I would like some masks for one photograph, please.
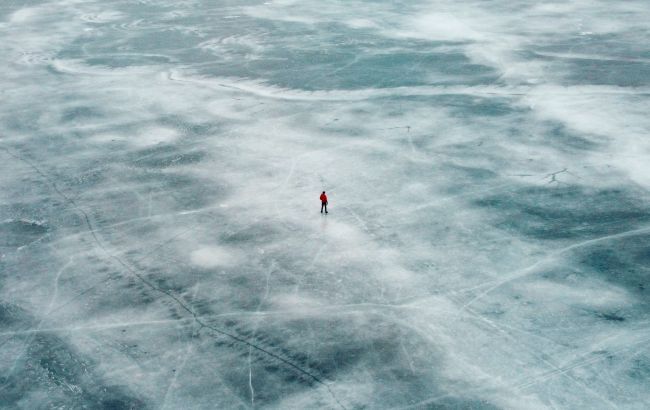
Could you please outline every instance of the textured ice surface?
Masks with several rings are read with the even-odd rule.
[[[0,408],[126,408],[565,409],[648,409],[650,404],[650,9],[647,1],[512,2],[508,1],[367,1],[57,0],[52,2],[3,0],[0,7]],[[330,215],[321,217],[318,199],[321,189],[330,195]]]

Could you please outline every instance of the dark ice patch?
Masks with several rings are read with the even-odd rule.
[[[588,238],[618,233],[634,228],[640,223],[650,221],[650,207],[630,192],[619,189],[594,190],[575,186],[549,186],[542,187],[527,187],[477,200],[474,204],[490,210],[498,227],[507,230],[513,230],[537,239],[547,239]]]
[[[618,322],[622,322],[626,320],[625,318],[613,312],[602,312],[597,314],[598,317],[608,321]]]
[[[378,43],[372,30],[356,29],[351,32],[349,26],[333,23],[325,23],[307,27],[299,24],[281,24],[274,22],[264,34],[267,46],[255,51],[263,57],[252,59],[242,66],[241,60],[252,52],[236,42],[220,44],[219,52],[207,51],[219,59],[213,67],[200,68],[203,75],[214,75],[217,67],[219,76],[232,76],[252,78],[263,78],[270,83],[282,87],[309,90],[353,89],[422,86],[434,84],[486,84],[498,81],[499,75],[494,68],[471,61],[460,49],[452,48],[459,43],[382,38]],[[297,47],[283,47],[288,42],[302,45]],[[444,52],[437,48],[442,45],[450,46]],[[257,20],[254,25],[259,27],[266,22]]]
[[[121,68],[135,66],[152,65],[163,64],[171,61],[169,57],[163,56],[142,54],[132,55],[122,55],[118,54],[116,55],[105,55],[107,56],[89,58],[85,60],[86,64],[93,66],[102,66],[112,68]]]
[[[446,190],[447,194],[452,195],[458,195],[463,193],[468,190],[468,185],[471,186],[484,183],[488,183],[498,177],[497,173],[490,169],[450,164],[445,166],[445,173],[448,174],[453,182]]]
[[[302,319],[285,318],[281,315],[266,316],[262,320],[248,315],[210,321],[210,325],[234,335],[242,341],[230,340],[219,333],[212,334],[218,340],[214,345],[215,352],[228,372],[222,375],[232,391],[236,391],[243,401],[249,398],[249,374],[254,374],[253,381],[256,402],[263,406],[271,406],[288,395],[299,394],[305,390],[313,390],[321,384],[346,377],[350,370],[363,366],[365,374],[372,380],[376,380],[371,401],[362,404],[371,408],[382,408],[420,402],[427,408],[464,408],[493,409],[497,408],[486,402],[472,397],[441,399],[430,404],[437,407],[426,407],[426,401],[431,396],[444,395],[444,391],[430,381],[442,377],[435,372],[441,358],[431,348],[423,349],[416,335],[381,316],[370,313],[358,315],[326,316],[318,315]],[[356,403],[346,403],[353,407]]]
[[[640,87],[650,85],[650,65],[646,62],[622,59],[618,60],[580,58],[578,59],[569,59],[568,64],[571,73],[568,77],[572,84],[605,85],[624,87]]]
[[[595,149],[598,145],[597,143],[586,138],[586,136],[580,136],[566,128],[565,126],[556,124],[551,124],[549,130],[544,134],[544,138],[542,142],[543,145],[548,145],[549,141],[555,147],[561,148],[567,151],[576,151],[591,150]]]
[[[215,204],[218,200],[224,198],[228,192],[227,187],[211,179],[207,180],[180,171],[163,171],[137,168],[119,176],[121,180],[130,189],[100,191],[92,195],[93,199],[107,205],[93,212],[93,222],[99,228],[135,218],[144,218],[139,223],[148,224],[151,233],[155,235],[155,228],[149,221],[143,220],[149,214],[150,206],[155,209],[157,213],[170,213],[208,207]],[[121,235],[120,230],[116,230],[117,236]],[[110,235],[110,231],[101,235]]]
[[[442,107],[448,111],[454,116],[465,122],[468,117],[484,117],[489,118],[496,117],[500,117],[517,113],[523,113],[527,110],[518,107],[512,104],[512,100],[509,96],[495,95],[487,96],[467,95],[451,92],[447,94],[417,96],[419,95],[407,96],[401,96],[379,97],[376,100],[383,103],[385,100],[385,107],[395,106],[396,103],[403,104],[406,109],[412,104]],[[418,132],[415,128],[410,132]]]
[[[45,223],[20,219],[18,220],[8,220],[0,223],[0,246],[7,247],[19,247],[24,246],[38,239],[47,233],[49,229]]]
[[[261,245],[271,243],[279,238],[281,233],[275,225],[264,223],[256,223],[232,233],[224,233],[220,235],[222,242],[228,244],[235,246],[240,246],[244,245],[248,246]]]
[[[184,152],[172,145],[162,145],[139,151],[129,156],[133,158],[131,161],[126,160],[132,165],[143,168],[162,168],[175,167],[185,165],[196,164],[206,157],[207,154],[203,151],[194,151]]]
[[[647,383],[650,379],[650,357],[645,354],[641,354],[633,358],[630,368],[627,373],[629,377]]]
[[[561,71],[566,73],[565,78],[570,84],[611,85],[623,87],[638,87],[650,85],[650,67],[646,61],[650,56],[646,47],[641,46],[638,42],[629,41],[628,34],[609,33],[591,33],[587,35],[575,35],[563,38],[561,42],[540,47],[535,51],[527,53],[526,57],[553,63],[554,65],[562,67]]]
[[[648,261],[650,257],[650,235],[648,233],[619,238],[615,238],[585,249],[577,250],[577,259],[580,266],[588,271],[596,274],[609,282],[626,288],[636,294],[644,295],[642,301],[650,308],[650,303],[646,300],[650,284],[650,265]]]
[[[216,183],[212,180],[205,180],[187,175],[181,174],[165,174],[165,178],[161,182],[165,192],[169,195],[169,198],[173,200],[174,208],[183,210],[200,208],[214,204],[217,199],[224,197],[226,193],[223,185]]]
[[[47,407],[56,408],[136,409],[144,409],[149,408],[145,401],[135,395],[124,386],[107,384],[97,372],[97,364],[92,360],[78,353],[62,339],[50,333],[40,333],[27,341],[27,351],[18,361],[13,372],[5,375],[3,387],[0,391],[0,403],[10,408],[17,407],[44,408],[46,403],[32,402],[24,402],[31,397],[35,400],[39,400],[40,392],[47,391]]]
[[[436,400],[431,403],[428,403],[416,408],[424,410],[499,410],[500,408],[485,400],[477,400],[468,398],[454,397],[448,397]]]
[[[136,50],[145,50],[152,52],[168,53],[170,50],[170,44],[174,44],[174,49],[192,48],[196,46],[197,36],[188,31],[165,29],[160,29],[155,26],[161,23],[152,23],[153,30],[139,31],[130,31],[133,35],[125,37],[125,44],[130,47]]]
[[[95,119],[103,117],[103,114],[95,108],[86,106],[74,106],[64,110],[61,117],[61,121],[64,122],[83,120]]]
[[[17,305],[2,301],[0,304],[0,329],[10,330],[27,329],[33,326],[36,322],[32,316],[24,309]]]
[[[465,121],[469,116],[488,117],[497,117],[511,114],[519,110],[512,105],[510,99],[497,96],[493,96],[488,98],[457,94],[449,94],[440,96],[432,97],[440,104],[451,111],[454,115]]]
[[[407,52],[362,54],[363,58],[357,58],[359,54],[348,54],[342,56],[336,52],[325,54],[315,50],[297,50],[282,56],[301,65],[305,70],[289,73],[278,69],[274,73],[273,80],[279,84],[293,88],[320,89],[353,89],[399,87],[429,85],[436,74],[434,84],[455,84],[461,82],[465,84],[479,84],[494,81],[498,77],[490,67],[472,63],[463,53],[411,53]],[[336,76],[324,75],[323,70],[336,70]],[[311,80],[308,76],[320,76],[317,83]],[[407,73],[407,75],[394,76],[395,72]]]

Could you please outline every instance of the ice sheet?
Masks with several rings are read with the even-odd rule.
[[[139,1],[3,1],[0,14],[0,408],[209,409],[213,408],[464,409],[644,409],[650,408],[650,139],[650,57],[647,1],[577,1],[568,3],[419,1],[405,2],[143,0]],[[321,190],[330,196],[329,215],[319,214]]]

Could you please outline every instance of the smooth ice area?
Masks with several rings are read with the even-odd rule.
[[[37,409],[649,409],[650,403],[650,2],[646,1],[431,1],[1,0],[0,9],[0,408]],[[330,195],[330,214],[321,217],[318,197],[323,189]]]

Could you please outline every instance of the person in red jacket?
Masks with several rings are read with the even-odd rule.
[[[328,199],[324,190],[320,196],[321,204],[321,211],[319,212],[323,213],[323,209],[324,209],[326,214],[328,213],[327,208],[328,203]]]

